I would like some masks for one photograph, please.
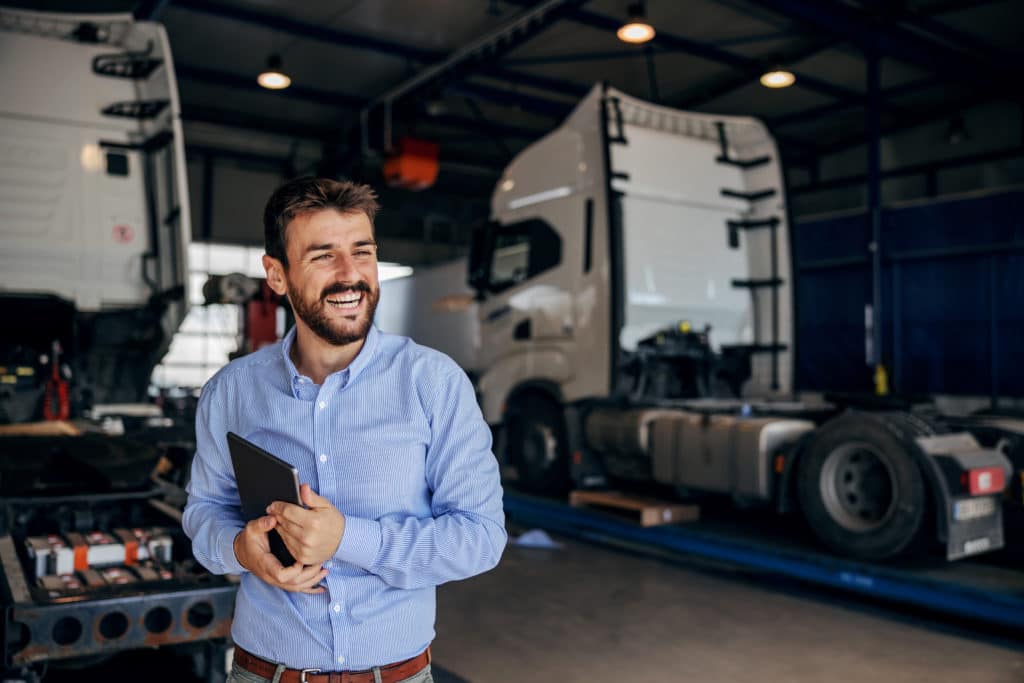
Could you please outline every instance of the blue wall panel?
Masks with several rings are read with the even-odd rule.
[[[882,292],[883,357],[895,392],[911,394],[938,393],[980,395],[1024,396],[1024,192],[1007,193],[884,210],[882,230],[883,267]],[[867,214],[799,223],[793,230],[796,284],[798,360],[796,381],[799,389],[862,391],[872,390],[872,371],[865,364],[865,304],[871,301]]]

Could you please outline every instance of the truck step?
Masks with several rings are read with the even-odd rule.
[[[765,190],[752,192],[745,192],[729,189],[722,189],[720,193],[722,197],[728,197],[746,200],[750,202],[754,202],[774,196],[777,192],[773,187]]]
[[[715,160],[717,163],[735,166],[744,169],[748,169],[760,166],[768,163],[772,160],[772,156],[765,156],[748,159],[736,159],[724,156],[717,156]]]
[[[130,101],[116,102],[106,107],[101,111],[104,115],[116,117],[139,119],[141,120],[154,118],[169,105],[169,100],[152,100],[148,101]]]
[[[163,63],[162,59],[157,59],[142,55],[130,53],[126,54],[109,54],[96,56],[92,62],[93,72],[99,75],[136,80],[145,79]]]
[[[734,279],[731,282],[731,286],[735,288],[748,288],[752,289],[756,288],[775,287],[781,286],[784,282],[781,278],[770,278],[766,279],[750,279],[746,280]]]
[[[746,159],[737,159],[730,156],[729,151],[728,138],[726,134],[724,122],[719,121],[715,123],[717,130],[719,144],[721,153],[715,160],[717,163],[731,165],[743,169],[753,168],[770,162],[772,157],[768,155]]]
[[[738,230],[742,229],[747,230],[766,228],[773,228],[778,226],[780,222],[779,218],[774,216],[766,219],[754,220],[727,220],[728,228]]]
[[[574,507],[587,507],[606,510],[626,515],[644,527],[699,520],[699,506],[690,504],[682,504],[624,494],[616,491],[573,490],[569,496],[569,504]]]

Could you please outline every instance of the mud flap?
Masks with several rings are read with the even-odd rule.
[[[1002,548],[1004,543],[1002,507],[1002,492],[1012,468],[1010,462],[999,450],[983,448],[969,433],[957,433],[944,435],[916,438],[917,443],[924,455],[920,460],[936,501],[938,539],[946,545],[946,556],[949,561]],[[972,472],[1000,470],[1003,474],[1002,480],[979,488],[971,484]]]

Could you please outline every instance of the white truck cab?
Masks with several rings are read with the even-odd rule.
[[[39,356],[61,349],[59,364],[73,372],[74,404],[143,401],[151,372],[187,311],[187,247],[191,237],[179,101],[166,32],[160,24],[136,21],[131,15],[71,15],[0,8],[0,135],[0,313],[8,323],[0,337],[0,366],[24,369],[0,396],[0,422],[31,420],[41,390]]]
[[[836,551],[863,559],[883,559],[908,551],[916,539],[934,533],[953,559],[1003,545],[997,486],[985,490],[964,488],[963,482],[988,472],[988,481],[1004,481],[1011,464],[999,450],[981,447],[969,433],[946,437],[949,428],[933,417],[894,411],[844,411],[847,406],[805,404],[792,395],[795,348],[789,229],[779,154],[770,132],[756,119],[686,112],[651,104],[601,85],[594,87],[559,128],[521,152],[505,170],[492,196],[491,220],[473,232],[467,279],[477,293],[478,343],[471,368],[485,418],[497,431],[499,448],[524,487],[541,493],[562,493],[569,487],[652,481],[685,494],[697,491],[728,495],[746,505],[774,505],[781,511],[799,508],[820,539]]]

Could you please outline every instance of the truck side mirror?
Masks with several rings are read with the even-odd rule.
[[[494,221],[485,221],[475,226],[472,230],[469,251],[467,274],[467,284],[476,291],[476,300],[484,300],[490,279],[496,230],[499,224]]]

